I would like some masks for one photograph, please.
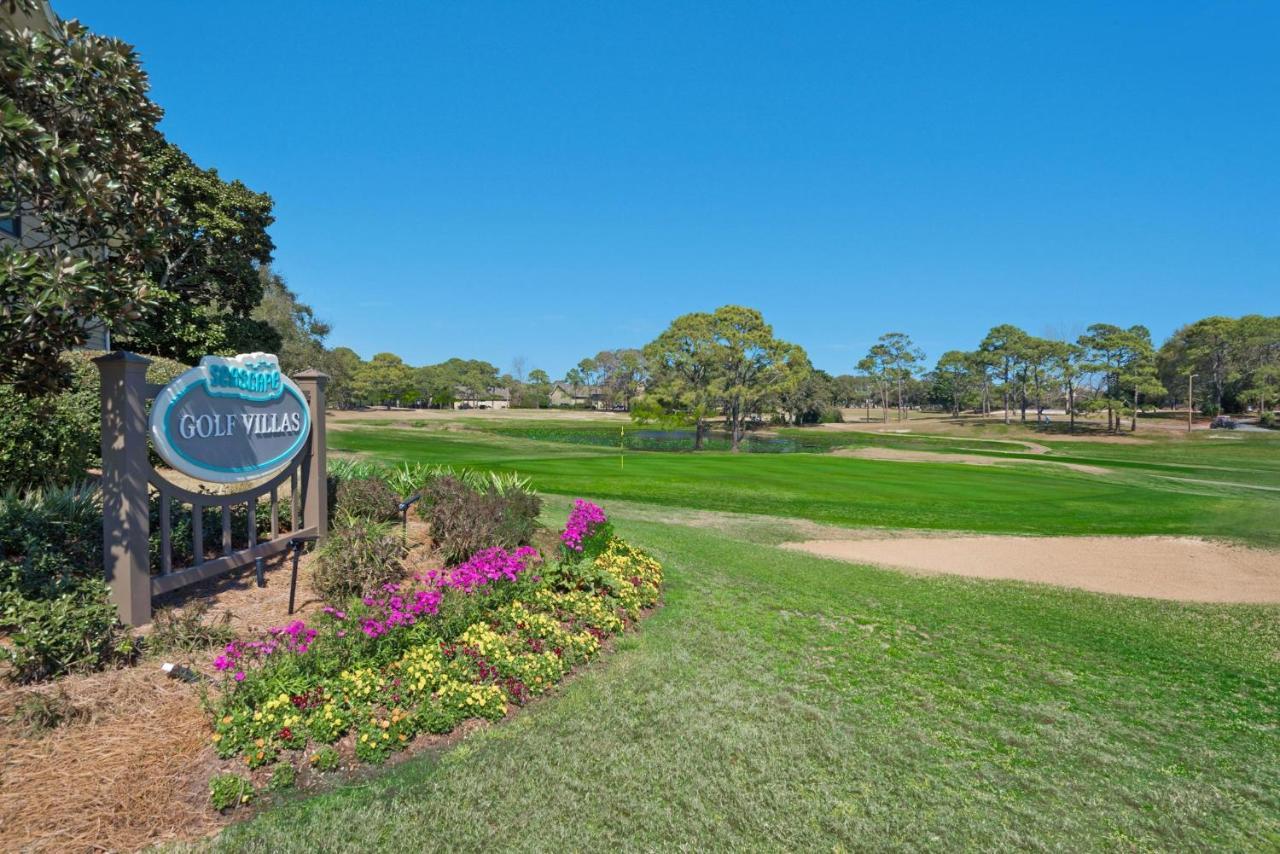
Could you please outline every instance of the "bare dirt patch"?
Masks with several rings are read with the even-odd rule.
[[[1190,538],[1158,537],[1033,537],[984,535],[962,536],[911,535],[886,538],[826,539],[788,543],[783,546],[824,557],[933,574],[950,574],[978,578],[1028,581],[1083,589],[1096,592],[1184,601],[1226,603],[1280,603],[1280,553]]]
[[[1106,475],[1110,473],[1105,467],[1047,459],[1004,458],[988,455],[905,450],[886,448],[867,447],[854,449],[841,449],[834,451],[832,455],[887,461],[951,463],[984,466],[1000,466],[1030,464],[1035,465],[1051,465],[1094,475]]]

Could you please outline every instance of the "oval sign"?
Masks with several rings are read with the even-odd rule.
[[[298,387],[280,371],[277,357],[271,353],[240,354],[232,358],[205,356],[198,366],[178,376],[157,395],[150,416],[150,433],[158,454],[173,468],[201,480],[223,483],[239,482],[263,477],[283,469],[304,446],[311,426],[308,402]]]

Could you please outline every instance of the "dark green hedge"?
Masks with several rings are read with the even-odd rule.
[[[87,470],[100,464],[100,386],[98,369],[90,359],[103,354],[89,350],[64,353],[63,362],[71,377],[66,391],[38,398],[25,396],[8,385],[0,385],[0,485],[22,488],[45,484],[65,485],[83,478]],[[166,383],[187,369],[186,365],[161,357],[153,357],[146,377],[150,383]]]

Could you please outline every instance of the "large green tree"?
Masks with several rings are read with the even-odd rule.
[[[882,421],[888,422],[889,398],[889,390],[892,380],[892,354],[882,342],[871,346],[867,354],[857,363],[856,368],[866,379],[869,385],[879,392],[882,411]],[[870,402],[872,395],[867,396],[867,420],[870,421]]]
[[[252,320],[268,327],[275,337],[274,350],[270,350],[265,344],[269,343],[264,336],[264,345],[257,349],[277,353],[283,372],[289,375],[312,368],[330,372],[330,356],[325,347],[325,340],[332,330],[329,324],[317,318],[311,306],[301,301],[280,275],[264,268],[260,271],[262,297],[252,312]]]
[[[413,372],[398,355],[390,353],[378,353],[368,362],[362,363],[356,371],[353,383],[355,395],[362,403],[372,406],[381,405],[389,408],[393,405],[398,405],[407,397],[414,395],[415,391]]]
[[[1001,382],[1004,407],[1004,423],[1009,425],[1011,418],[1011,396],[1015,390],[1018,377],[1018,370],[1022,362],[1026,342],[1029,337],[1025,331],[1010,324],[1001,324],[991,329],[979,346],[979,351],[993,368]]]
[[[695,427],[695,449],[701,449],[710,417],[717,412],[722,414],[730,432],[732,450],[739,451],[747,421],[776,406],[780,393],[803,376],[808,360],[801,348],[775,338],[771,328],[756,309],[727,305],[711,313],[699,312],[678,316],[660,336],[644,348],[643,354],[651,376],[645,403],[633,412],[637,419],[653,419],[659,412],[665,417],[680,416]]]
[[[1124,328],[1110,324],[1092,324],[1080,338],[1078,343],[1085,353],[1085,369],[1099,378],[1098,393],[1107,413],[1109,430],[1120,430],[1120,410],[1132,404],[1133,412],[1130,429],[1136,429],[1136,412],[1139,398],[1144,394],[1157,394],[1154,353],[1148,329],[1140,325]]]
[[[571,384],[598,387],[603,395],[606,403],[611,406],[620,405],[630,408],[631,400],[637,395],[647,379],[647,370],[643,353],[636,349],[601,350],[596,356],[581,360],[576,367],[569,372],[566,378]]]
[[[651,374],[643,405],[632,407],[632,417],[638,421],[660,420],[667,422],[678,419],[689,423],[695,430],[694,450],[701,450],[708,427],[708,420],[715,410],[715,398],[712,387],[718,368],[714,355],[716,345],[713,315],[704,311],[679,316],[652,342],[645,346],[643,353]]]
[[[975,378],[971,354],[957,350],[946,351],[939,359],[933,373],[931,395],[938,403],[945,403],[954,417],[958,417],[964,404],[974,390]]]
[[[904,389],[907,383],[919,374],[925,355],[914,343],[908,334],[898,332],[890,332],[880,336],[877,343],[881,349],[885,367],[897,393],[897,420],[903,420],[905,416]]]
[[[718,308],[711,316],[712,345],[709,351],[713,360],[711,393],[725,417],[731,433],[731,450],[739,452],[747,419],[761,414],[776,402],[778,394],[791,382],[799,381],[809,363],[802,348],[775,338],[772,329],[757,309],[731,305]]]
[[[325,354],[324,370],[330,377],[327,393],[327,398],[331,405],[337,408],[345,409],[357,405],[358,401],[355,379],[362,362],[358,354],[348,347],[336,347]]]
[[[117,39],[92,34],[76,21],[67,21],[58,35],[0,27],[0,218],[22,216],[30,228],[20,243],[5,241],[0,246],[0,379],[29,392],[56,388],[64,376],[58,353],[86,341],[85,322],[94,318],[120,331],[143,317],[148,306],[152,264],[162,255],[165,235],[173,220],[164,195],[153,183],[147,156],[157,143],[161,110],[148,98],[148,82],[132,47]]]
[[[158,243],[157,253],[148,265],[151,302],[138,321],[118,337],[123,346],[192,363],[207,353],[271,351],[280,345],[255,313],[272,278],[262,272],[271,260],[274,246],[267,230],[274,220],[270,196],[254,192],[238,181],[224,181],[214,169],[202,169],[173,144],[157,142],[146,152],[150,183],[166,200],[170,220]]]

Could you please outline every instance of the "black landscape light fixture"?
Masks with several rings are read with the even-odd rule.
[[[396,507],[402,518],[402,543],[407,543],[407,514],[409,509],[422,498],[421,493],[416,493],[411,496],[400,501]]]
[[[295,604],[296,586],[300,556],[303,548],[307,543],[317,541],[318,535],[312,534],[310,535],[293,537],[289,539],[285,552],[292,550],[293,554],[288,609],[288,614],[293,615]]]

